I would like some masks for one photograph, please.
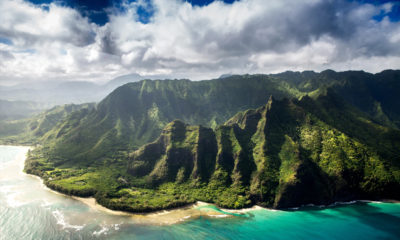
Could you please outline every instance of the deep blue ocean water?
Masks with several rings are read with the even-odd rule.
[[[264,209],[248,211],[239,216],[226,218],[218,218],[202,217],[177,224],[160,226],[143,223],[129,217],[114,215],[92,209],[79,201],[49,191],[45,189],[38,178],[22,173],[24,155],[28,148],[20,147],[0,146],[0,239],[137,239],[283,239],[341,239],[400,239],[400,203],[360,202],[349,204],[340,204],[326,208],[314,207],[305,207],[291,211],[279,211]],[[203,206],[199,211],[209,208],[216,208],[213,206]]]

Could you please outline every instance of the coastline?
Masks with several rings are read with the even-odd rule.
[[[279,211],[281,210],[265,208],[255,205],[251,208],[237,209],[228,209],[220,208],[214,204],[199,201],[195,203],[173,209],[163,210],[147,213],[133,213],[109,209],[97,203],[94,197],[90,197],[86,198],[68,195],[56,191],[49,188],[44,184],[43,179],[38,176],[23,172],[25,162],[28,150],[32,150],[34,147],[26,146],[13,146],[16,147],[26,147],[26,152],[19,154],[16,158],[16,162],[20,167],[20,173],[35,178],[39,180],[42,188],[55,194],[59,195],[79,201],[94,210],[108,214],[130,217],[134,221],[138,223],[157,225],[170,225],[202,217],[219,218],[226,218],[244,215],[248,212],[258,210]],[[327,208],[342,205],[353,204],[359,202],[391,203],[400,203],[400,201],[387,199],[379,201],[365,200],[357,200],[346,202],[338,202],[328,205],[313,205],[311,204],[289,209],[280,209],[283,210],[299,210],[304,207],[312,207]],[[0,145],[1,146],[12,146],[10,145]]]
[[[27,149],[16,157],[15,162],[20,167],[20,174],[23,174],[39,181],[42,188],[54,194],[61,195],[61,196],[79,201],[89,207],[93,210],[113,215],[126,216],[139,223],[155,225],[170,225],[201,217],[224,218],[237,216],[235,215],[262,208],[257,206],[250,208],[236,210],[219,208],[213,204],[198,201],[198,202],[184,206],[166,210],[162,210],[148,213],[133,213],[109,209],[97,203],[94,197],[90,197],[86,198],[68,195],[51,189],[45,185],[43,179],[40,177],[32,174],[28,174],[23,171],[25,162],[27,156],[28,150],[32,150],[33,146],[0,145],[1,146],[23,147]]]
[[[120,211],[112,210],[105,207],[97,203],[94,197],[84,198],[72,196],[71,198],[81,202],[85,204],[94,210],[104,212],[110,214],[129,217],[136,222],[145,224],[160,225],[168,225],[180,223],[189,220],[195,219],[201,217],[221,218],[234,217],[234,214],[242,214],[249,211],[255,210],[256,208],[243,209],[237,210],[225,210],[221,209],[221,211],[214,209],[215,205],[199,201],[193,204],[185,206],[167,210],[162,210],[154,212],[148,213],[132,213]]]
[[[266,208],[256,205],[250,208],[236,209],[232,209],[220,208],[214,204],[200,201],[186,206],[165,210],[161,210],[148,213],[133,213],[109,209],[97,203],[95,198],[93,197],[86,198],[66,195],[50,189],[43,184],[42,185],[48,190],[54,192],[81,202],[90,207],[91,209],[109,214],[129,217],[139,223],[157,225],[170,225],[185,222],[183,221],[192,220],[200,217],[221,218],[227,218],[245,216],[246,213],[259,210],[274,211],[287,211],[300,210],[306,207],[331,208],[336,206],[349,205],[359,203],[400,203],[400,201],[396,200],[386,199],[378,201],[370,200],[354,200],[346,202],[335,202],[329,205],[316,205],[310,204],[288,209],[276,209]]]
[[[369,203],[400,203],[400,201],[394,200],[383,200],[379,201],[367,200],[355,200],[347,202],[336,202],[329,205],[314,205],[310,204],[290,209],[275,209],[265,208],[255,205],[251,208],[235,209],[230,209],[220,208],[214,204],[198,201],[196,203],[185,206],[167,210],[162,210],[149,213],[133,213],[109,209],[97,203],[94,197],[86,198],[71,196],[56,192],[58,194],[64,195],[65,197],[69,197],[77,201],[79,201],[90,207],[91,209],[109,214],[130,217],[136,222],[145,224],[160,225],[170,225],[184,222],[184,221],[196,219],[200,217],[221,218],[227,218],[245,216],[246,213],[259,210],[275,211],[300,210],[305,207],[331,208],[337,206],[355,204],[360,202]],[[43,184],[44,187],[53,192],[55,192],[47,187]]]
[[[40,184],[43,189],[52,193],[81,202],[89,207],[93,210],[107,214],[128,217],[138,223],[156,225],[170,225],[180,223],[189,220],[197,219],[201,217],[220,218],[225,218],[238,216],[254,210],[267,209],[255,205],[251,208],[237,209],[226,209],[220,208],[213,204],[199,201],[193,204],[166,210],[161,210],[148,213],[132,213],[123,211],[113,210],[105,207],[98,203],[94,197],[90,197],[86,198],[69,195],[50,189],[43,183],[43,179],[38,176],[29,174],[22,172],[22,173],[32,177],[40,181]],[[270,209],[274,212],[278,210]]]

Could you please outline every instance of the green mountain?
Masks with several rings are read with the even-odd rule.
[[[148,80],[127,84],[118,88],[97,105],[96,109],[81,118],[78,125],[70,128],[65,134],[55,135],[51,149],[52,153],[70,161],[79,162],[83,159],[89,164],[94,161],[110,156],[121,150],[130,151],[156,139],[165,125],[175,119],[180,119],[189,124],[200,124],[204,126],[213,128],[223,123],[239,111],[258,107],[265,103],[266,99],[271,95],[278,99],[287,98],[298,98],[305,95],[317,96],[325,92],[327,88],[332,89],[347,102],[365,114],[374,122],[390,127],[397,128],[400,120],[400,109],[395,107],[400,98],[393,94],[385,94],[385,92],[392,93],[400,92],[400,88],[396,82],[400,75],[400,71],[386,71],[375,75],[363,72],[348,72],[338,73],[328,70],[318,74],[313,72],[293,73],[288,73],[275,76],[257,75],[232,76],[221,79],[194,82],[187,80]],[[297,77],[285,77],[289,74]]]
[[[144,177],[155,185],[171,182],[176,184],[200,182],[208,184],[208,188],[242,188],[247,198],[260,205],[282,208],[298,206],[306,203],[323,204],[338,201],[365,198],[399,198],[400,176],[400,158],[398,151],[400,144],[400,131],[387,129],[372,123],[365,119],[356,118],[351,112],[344,111],[332,94],[321,96],[316,100],[306,97],[301,100],[288,100],[276,101],[271,98],[265,106],[237,114],[224,125],[213,130],[208,128],[187,125],[180,121],[175,121],[167,125],[158,140],[139,149],[131,154],[128,170],[133,176]],[[227,207],[235,207],[241,203],[236,201],[226,205],[216,194],[211,200]],[[325,109],[330,109],[328,122],[325,118]],[[333,113],[347,113],[345,118]]]
[[[41,176],[49,187],[62,192],[82,196],[95,196],[98,202],[112,209],[143,212],[179,206],[199,200],[217,203],[220,207],[239,208],[255,204],[277,208],[295,207],[304,204],[328,204],[333,202],[357,199],[399,199],[400,175],[400,158],[398,151],[400,144],[400,131],[376,124],[364,117],[366,115],[346,103],[331,90],[315,99],[305,96],[301,100],[291,99],[275,100],[271,97],[266,105],[254,110],[248,110],[238,113],[224,124],[213,129],[200,126],[188,125],[179,120],[167,124],[156,141],[145,145],[133,152],[114,156],[101,164],[93,164],[89,167],[61,165],[51,157],[42,156],[48,151],[32,152],[26,167],[26,171]]]
[[[386,70],[380,73],[375,74],[359,71],[336,72],[331,70],[327,70],[320,73],[316,73],[311,71],[299,72],[288,72],[272,75],[285,81],[292,85],[300,91],[308,92],[312,95],[318,95],[322,91],[329,87],[333,89],[338,94],[350,104],[367,114],[370,118],[376,122],[386,126],[400,128],[400,108],[396,107],[400,104],[399,92],[400,93],[400,70]]]
[[[400,71],[387,71],[377,74],[350,71],[338,73],[328,70],[320,73],[310,72],[289,72],[273,75],[236,75],[213,80],[193,82],[188,80],[147,80],[126,84],[115,90],[95,106],[86,106],[65,112],[38,130],[39,122],[29,120],[30,126],[36,126],[19,134],[41,144],[36,150],[31,152],[25,168],[27,172],[41,176],[48,187],[65,193],[83,196],[95,196],[98,202],[110,208],[131,211],[150,211],[178,206],[200,200],[216,203],[223,207],[238,208],[255,204],[279,208],[292,207],[310,203],[324,204],[339,200],[395,198],[400,199],[398,192],[400,180],[398,151],[400,144],[398,100]]]
[[[63,134],[56,134],[50,149],[51,153],[69,161],[80,162],[85,158],[85,163],[89,164],[102,158],[109,157],[117,151],[124,150],[132,150],[156,139],[165,125],[177,118],[191,124],[200,124],[210,127],[215,127],[228,119],[238,111],[257,107],[263,104],[271,94],[279,98],[288,97],[296,97],[304,95],[284,82],[261,75],[251,76],[247,75],[218,80],[193,82],[188,80],[146,80],[134,83],[130,83],[118,88],[98,104],[96,108],[80,119],[78,124]],[[53,131],[59,132],[58,128]]]

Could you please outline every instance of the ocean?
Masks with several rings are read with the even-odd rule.
[[[24,159],[28,148],[12,146],[0,146],[0,240],[47,239],[152,239],[303,239],[307,240],[314,239],[400,239],[400,203],[363,202],[345,203],[327,207],[310,206],[288,211],[261,209],[255,209],[232,216],[228,214],[219,215],[215,217],[203,216],[188,219],[175,224],[167,224],[148,223],[141,218],[113,214],[93,208],[79,201],[67,196],[50,191],[44,187],[39,178],[22,173]],[[213,210],[218,211],[213,205],[198,207],[197,211]]]

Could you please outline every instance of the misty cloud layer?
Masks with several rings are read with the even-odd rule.
[[[1,0],[0,6],[0,84],[7,84],[38,80],[77,80],[104,81],[120,75],[136,72],[142,75],[162,74],[175,78],[205,79],[219,76],[224,73],[268,73],[289,70],[323,70],[329,68],[337,70],[361,69],[372,72],[376,72],[389,68],[400,68],[400,24],[389,19],[385,14],[390,12],[395,3],[375,5],[344,1],[308,0],[301,1],[295,0],[244,0],[228,4],[217,1],[202,7],[194,7],[189,3],[178,0],[161,0],[126,2],[118,9],[108,9],[110,21],[103,26],[97,25],[81,15],[77,10],[53,3],[48,5],[35,5],[19,0]],[[155,12],[146,25],[139,21],[140,17],[137,12],[138,7]],[[380,16],[384,18],[376,20],[375,16]]]

